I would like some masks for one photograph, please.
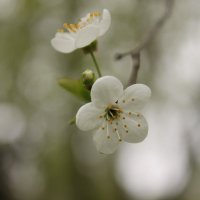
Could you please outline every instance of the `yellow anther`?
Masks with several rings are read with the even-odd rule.
[[[69,24],[70,29],[72,32],[76,32],[76,26],[73,24]]]
[[[90,15],[91,18],[96,17],[101,15],[101,13],[97,11],[93,12],[91,12]]]
[[[80,24],[74,24],[77,30],[78,29],[80,28]]]
[[[95,16],[100,16],[101,14],[101,13],[97,11],[93,13]]]
[[[64,22],[63,27],[67,29],[69,28],[69,25],[66,23],[65,24]]]
[[[58,29],[57,32],[62,32],[60,33],[64,32],[64,29]]]

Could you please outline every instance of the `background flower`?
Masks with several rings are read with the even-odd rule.
[[[89,13],[84,17],[76,24],[68,24],[66,23],[63,25],[64,29],[60,29],[56,34],[54,38],[51,41],[52,46],[58,51],[64,53],[69,53],[79,48],[82,48],[88,45],[101,36],[109,29],[111,23],[111,19],[110,12],[106,9],[104,9],[102,13],[98,12],[95,12]],[[67,30],[67,32],[65,31],[63,30]]]

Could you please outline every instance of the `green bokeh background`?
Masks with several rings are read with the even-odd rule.
[[[82,133],[74,126],[69,126],[68,121],[74,116],[78,108],[85,103],[68,93],[58,85],[57,81],[62,77],[80,78],[81,73],[87,69],[94,69],[91,58],[78,50],[70,54],[62,54],[56,51],[51,47],[50,42],[56,31],[65,22],[75,22],[82,16],[91,11],[106,8],[110,10],[112,17],[112,25],[108,32],[103,37],[99,38],[99,46],[96,55],[104,75],[115,75],[126,85],[131,69],[131,61],[129,57],[119,61],[114,61],[114,55],[118,52],[123,52],[131,49],[142,40],[164,11],[165,7],[164,1],[158,0],[121,0],[102,0],[0,0],[0,108],[8,107],[16,109],[20,116],[16,115],[16,120],[6,121],[14,133],[21,122],[22,126],[22,135],[12,142],[0,140],[0,200],[121,200],[144,199],[155,200],[151,195],[149,198],[131,194],[126,189],[120,181],[120,176],[116,169],[118,164],[119,155],[122,147],[113,155],[106,156],[98,153],[92,141],[91,133]],[[158,104],[166,110],[165,104],[170,102],[181,110],[187,110],[185,118],[190,114],[194,117],[189,121],[187,117],[182,123],[183,132],[190,136],[186,140],[188,163],[188,172],[185,177],[189,176],[184,187],[171,195],[169,190],[168,195],[164,194],[155,199],[199,200],[200,196],[200,184],[199,147],[199,97],[199,86],[198,75],[182,82],[178,80],[184,91],[179,93],[179,86],[173,94],[169,92],[166,85],[159,85],[160,74],[165,70],[164,66],[170,67],[174,77],[165,76],[166,80],[175,80],[182,71],[181,66],[174,71],[176,57],[175,56],[180,49],[184,50],[185,46],[189,40],[194,53],[199,52],[200,48],[198,37],[200,17],[199,9],[200,5],[199,0],[176,0],[172,15],[150,43],[142,52],[138,81],[149,85],[153,90],[152,104]],[[198,55],[192,57],[193,53],[189,54],[185,53],[179,59],[186,58],[191,61],[188,67],[192,70],[198,69],[200,61]],[[183,93],[188,97],[187,103],[182,103],[179,99]],[[5,118],[6,113],[0,110],[0,119]],[[0,136],[5,130],[3,124],[0,124]],[[169,86],[169,90],[173,90],[173,86]],[[173,182],[173,176],[168,178]]]

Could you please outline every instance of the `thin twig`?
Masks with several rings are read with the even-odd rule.
[[[133,64],[132,71],[128,82],[128,86],[136,83],[138,73],[140,66],[140,52],[133,54],[131,54],[131,56]]]
[[[163,15],[161,17],[155,24],[150,31],[139,44],[135,46],[135,48],[131,50],[124,53],[120,53],[116,54],[115,59],[118,60],[119,60],[125,57],[126,56],[131,56],[133,62],[133,66],[132,71],[128,84],[129,85],[136,83],[138,71],[140,67],[140,53],[150,42],[158,31],[164,24],[171,14],[175,0],[165,0],[165,11]]]

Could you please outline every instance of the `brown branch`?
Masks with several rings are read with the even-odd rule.
[[[137,79],[137,75],[140,67],[140,53],[150,42],[154,37],[159,30],[164,24],[171,14],[175,0],[165,0],[165,11],[161,18],[155,24],[150,31],[139,44],[135,46],[135,48],[127,52],[123,53],[117,53],[115,57],[116,60],[119,60],[123,58],[128,55],[131,56],[133,62],[133,66],[130,78],[129,79],[128,85],[130,85],[136,83]]]
[[[140,66],[140,52],[134,54],[130,54],[132,59],[133,65],[130,77],[128,82],[128,86],[136,83],[138,73]]]

